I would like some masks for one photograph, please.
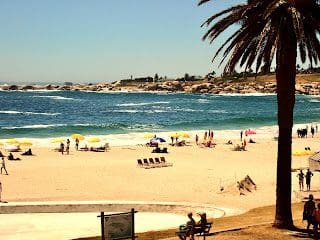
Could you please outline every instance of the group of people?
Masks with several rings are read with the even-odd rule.
[[[307,124],[305,128],[301,128],[297,129],[297,134],[298,138],[307,138],[308,134],[308,126]],[[310,128],[311,136],[314,137],[314,134],[318,132],[318,127],[319,126],[315,125],[315,128],[312,124]]]
[[[63,156],[64,152],[68,153],[66,154],[69,155],[70,149],[70,141],[68,138],[66,142],[66,148],[63,142],[60,143],[60,151]],[[78,147],[79,141],[80,140],[76,139],[76,150],[78,150]]]
[[[309,170],[311,169],[307,169],[306,175],[305,173],[304,175],[303,170],[299,170],[301,171],[297,174],[297,176],[299,180],[299,189],[300,191],[304,191],[304,179],[305,179],[307,190],[308,191],[310,191],[311,185],[311,179],[313,175],[313,173]]]
[[[189,236],[190,240],[194,240],[194,236],[195,234],[203,232],[205,229],[207,224],[207,220],[206,213],[198,213],[200,217],[200,221],[198,222],[197,222],[194,220],[192,212],[188,213],[188,219],[187,223],[179,226],[179,230],[178,237],[182,240],[186,240],[187,236],[188,238]]]

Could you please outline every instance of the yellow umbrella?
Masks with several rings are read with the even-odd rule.
[[[297,150],[293,150],[292,153],[293,156],[304,156],[314,154],[314,151],[309,150],[305,150],[295,149]]]
[[[8,139],[7,138],[6,143],[10,144],[14,144],[18,143],[18,140],[14,139]]]
[[[22,139],[24,140],[20,140],[19,143],[21,146],[32,146],[33,144],[30,140],[26,139]]]
[[[98,137],[93,136],[93,137],[88,138],[87,141],[92,143],[96,142],[100,142],[102,140]]]
[[[83,140],[86,138],[83,136],[83,135],[76,133],[70,136],[74,139]]]
[[[59,137],[51,139],[51,143],[63,142],[65,140],[61,137]]]
[[[176,138],[180,136],[178,133],[172,133],[171,132],[170,137],[172,137]]]
[[[144,135],[144,139],[145,138],[149,139],[154,137],[156,135],[153,133],[147,133]]]
[[[186,138],[190,138],[190,136],[188,132],[179,132],[179,134],[178,132],[179,136]]]

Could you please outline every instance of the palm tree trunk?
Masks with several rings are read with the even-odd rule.
[[[289,28],[288,24],[282,24],[282,27],[280,31],[280,37],[281,41],[279,44],[277,51],[277,67],[276,71],[277,89],[278,113],[279,139],[278,140],[277,173],[276,198],[276,212],[274,226],[278,228],[284,228],[288,229],[293,228],[293,224],[291,206],[291,157],[293,117],[293,112],[295,101],[295,83],[296,71],[297,41],[293,30]]]

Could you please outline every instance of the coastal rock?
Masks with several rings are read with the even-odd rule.
[[[16,85],[10,85],[8,88],[8,90],[19,90],[19,87]]]
[[[34,90],[34,87],[30,85],[28,85],[21,87],[21,90]]]

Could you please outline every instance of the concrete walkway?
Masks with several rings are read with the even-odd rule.
[[[12,240],[44,240],[60,240],[100,235],[100,219],[97,217],[101,211],[110,212],[127,212],[134,208],[139,211],[136,215],[136,221],[135,232],[141,232],[174,228],[182,223],[186,222],[186,212],[191,210],[195,213],[199,211],[206,211],[210,216],[219,217],[227,213],[238,213],[231,209],[223,209],[215,208],[211,206],[186,203],[168,203],[146,202],[125,202],[92,201],[88,202],[26,202],[0,203],[0,225],[1,239]]]

